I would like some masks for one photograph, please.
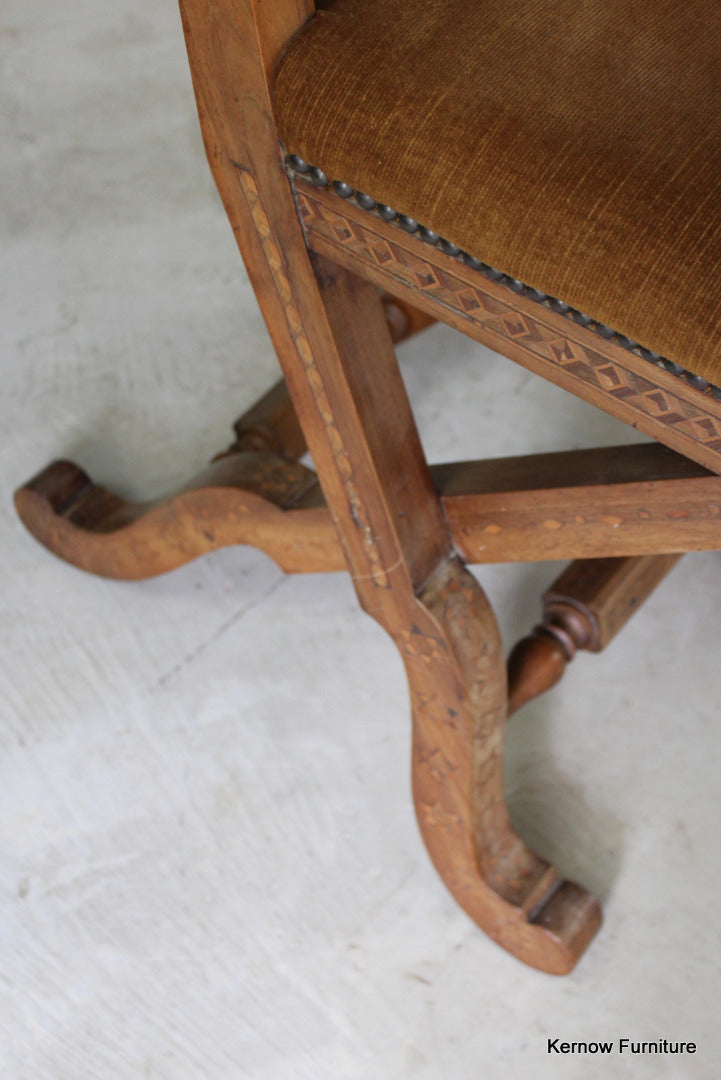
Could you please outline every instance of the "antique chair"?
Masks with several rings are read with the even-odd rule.
[[[187,46],[208,159],[286,378],[236,424],[236,442],[183,492],[154,505],[129,504],[101,488],[70,462],[56,462],[17,492],[17,507],[30,531],[57,555],[94,573],[133,579],[163,572],[221,545],[258,545],[289,572],[349,569],[361,604],[390,634],[405,660],[413,710],[413,792],[420,827],[432,860],[457,901],[485,932],[520,959],[550,973],[569,972],[602,919],[597,901],[526,848],[510,827],[503,791],[502,752],[507,713],[557,680],[577,648],[601,650],[683,551],[721,548],[721,297],[715,272],[721,261],[721,10],[698,0],[588,0],[324,0],[316,10],[312,0],[180,0]],[[425,461],[391,344],[439,318],[657,440],[648,444],[431,467]],[[546,595],[543,621],[511,655],[509,685],[493,611],[464,563],[575,559]],[[318,473],[298,463],[308,447]]]

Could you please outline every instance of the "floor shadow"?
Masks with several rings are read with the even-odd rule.
[[[529,846],[557,867],[563,876],[582,884],[604,902],[611,893],[622,864],[624,847],[625,824],[609,807],[589,798],[580,783],[560,767],[555,760],[552,731],[557,710],[563,706],[563,697],[559,691],[550,690],[546,695],[531,702],[509,720],[506,748],[506,781],[509,810],[515,828]]]

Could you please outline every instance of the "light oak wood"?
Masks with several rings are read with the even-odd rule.
[[[266,81],[270,82],[279,61],[288,44],[294,35],[315,12],[315,0],[256,0],[254,7],[255,32]],[[207,7],[210,13],[213,0],[208,0]]]
[[[274,134],[267,74],[255,35],[260,5],[240,0],[212,4],[183,0],[184,26],[209,161],[263,311],[331,511],[336,522],[360,602],[393,636],[404,655],[414,707],[415,776],[416,804],[423,835],[439,872],[464,908],[497,940],[527,962],[556,973],[569,970],[599,925],[599,906],[580,888],[560,884],[554,872],[524,848],[511,831],[502,794],[502,761],[496,733],[505,720],[505,672],[498,649],[492,648],[495,622],[477,583],[456,561],[396,364],[377,290],[322,259],[310,261]],[[448,780],[439,786],[432,773],[436,749],[443,761],[445,747],[452,752]],[[472,636],[455,634],[457,620],[474,628]]]
[[[275,453],[291,461],[298,461],[307,451],[305,438],[284,380],[280,379],[266,394],[234,423],[236,439],[224,454],[247,450],[264,450]],[[435,319],[381,290],[383,309],[393,343],[402,343],[434,323]]]
[[[721,472],[721,401],[642,358],[526,297],[492,281],[467,265],[336,195],[331,188],[317,188],[299,180],[298,202],[310,247],[513,360],[714,471]]]
[[[248,450],[264,450],[278,455],[290,461],[298,461],[308,451],[304,435],[286,388],[285,382],[281,379],[256,403],[234,423],[235,441],[220,457]]]
[[[517,643],[509,657],[509,714],[556,684],[579,649],[599,652],[609,643],[676,564],[680,556],[675,554],[629,558],[601,558],[574,561],[543,594],[543,617],[530,635]]]
[[[286,396],[275,388],[236,423],[237,442],[174,496],[148,503],[123,501],[70,462],[56,462],[20,488],[15,495],[16,510],[30,532],[53,553],[80,568],[107,577],[136,580],[166,572],[218,548],[246,543],[260,548],[287,572],[333,572],[347,568],[342,546],[315,473],[294,463],[306,446],[293,412],[288,423]],[[622,555],[721,548],[717,509],[721,504],[721,478],[661,446],[637,444],[629,447],[567,452],[432,466],[429,474],[441,502],[454,547],[472,564],[604,556],[610,549]]]
[[[564,606],[573,606],[588,619],[591,629],[582,647],[597,652],[605,648],[676,564],[680,556],[675,554],[633,558],[580,560],[571,564],[544,593],[542,598],[545,617],[552,619],[557,611]]]
[[[17,512],[33,536],[53,553],[74,566],[100,576],[124,580],[140,580],[168,572],[216,549],[244,543],[266,552],[287,573],[338,571],[347,568],[331,515],[324,505],[292,509],[303,496],[318,492],[317,478],[312,471],[264,451],[244,451],[222,457],[172,497],[147,503],[124,501],[93,481],[83,470],[68,460],[53,463],[15,493]]]

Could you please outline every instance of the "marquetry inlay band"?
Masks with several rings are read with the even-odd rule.
[[[507,288],[513,293],[522,295],[623,348],[634,353],[650,363],[689,383],[693,387],[721,400],[721,388],[712,385],[706,380],[574,308],[558,298],[552,297],[488,265],[408,216],[399,213],[389,206],[341,181],[331,181],[320,168],[308,164],[296,154],[286,156],[286,165],[293,178],[297,177],[316,186],[332,190],[340,199],[353,200],[358,207],[409,234],[416,234],[418,238],[481,274],[487,279]]]

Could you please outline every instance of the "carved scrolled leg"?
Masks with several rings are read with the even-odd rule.
[[[428,468],[393,351],[382,302],[375,288],[322,258],[309,256],[274,131],[268,76],[277,58],[275,33],[266,40],[262,31],[277,31],[274,5],[181,0],[186,38],[209,163],[241,249],[337,528],[359,601],[400,646],[408,674],[414,713],[415,790],[422,833],[442,878],[480,928],[525,962],[552,973],[568,972],[600,923],[599,906],[582,888],[559,882],[556,872],[527,850],[510,828],[503,794],[502,753],[507,681],[495,621],[479,587],[454,556],[446,521]]]
[[[375,308],[373,289],[323,260],[315,260],[316,275],[337,349],[332,371],[317,357],[311,383],[321,395],[335,450],[331,467],[320,449],[316,460],[330,490],[341,482],[335,508],[360,604],[392,635],[404,659],[412,699],[414,801],[423,838],[441,878],[462,907],[489,936],[524,962],[553,974],[569,973],[601,923],[600,906],[587,891],[568,881],[526,847],[510,826],[503,787],[503,743],[507,711],[505,666],[496,619],[478,583],[451,550],[450,540],[386,331]],[[342,444],[354,445],[353,459],[343,457]]]
[[[15,503],[20,518],[34,537],[55,555],[81,569],[102,576],[126,580],[138,580],[164,573],[220,547],[248,543],[268,553],[286,572],[308,572],[343,568],[344,560],[331,519],[322,504],[314,472],[269,453],[243,452],[220,458],[176,494],[155,502],[144,503],[125,501],[94,482],[82,469],[68,461],[54,462],[16,492]]]
[[[474,577],[453,558],[434,575],[419,596],[419,608],[413,628],[399,639],[409,678],[413,707],[413,788],[417,817],[426,846],[442,879],[461,906],[488,935],[523,961],[549,973],[569,973],[601,924],[600,905],[586,890],[561,878],[557,871],[527,848],[512,829],[507,812],[503,783],[503,754],[506,701],[502,648],[494,613]]]

